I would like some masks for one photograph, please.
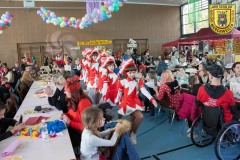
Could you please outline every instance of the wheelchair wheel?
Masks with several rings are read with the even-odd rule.
[[[223,127],[220,131],[216,139],[215,149],[215,153],[218,159],[221,160],[239,160],[240,158],[240,122],[234,121],[236,122],[232,122],[228,123],[225,125]]]
[[[191,139],[194,145],[196,145],[198,147],[204,147],[209,145],[214,141],[214,137],[210,135],[206,134],[206,133],[203,128],[203,122],[202,117],[201,115],[197,117],[194,121],[192,125],[190,133]]]

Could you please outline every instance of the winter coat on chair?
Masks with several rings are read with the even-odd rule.
[[[197,116],[201,114],[201,108],[196,106],[195,103],[195,96],[191,94],[186,93],[182,93],[179,98],[179,101],[180,109],[178,113],[178,115],[179,117],[185,119],[189,119],[192,123],[196,118]]]

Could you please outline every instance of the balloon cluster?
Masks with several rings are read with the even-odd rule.
[[[73,17],[69,18],[65,17],[58,17],[55,13],[51,11],[46,8],[42,7],[37,12],[38,15],[40,15],[43,21],[49,24],[51,23],[55,25],[56,26],[60,26],[61,28],[68,27],[73,27],[77,29],[79,28],[82,29],[91,25],[107,19],[112,17],[112,12],[118,12],[120,7],[121,7],[128,1],[126,0],[104,0],[104,4],[102,5],[100,9],[94,9],[92,13],[90,14],[86,14],[84,17],[80,18]]]
[[[4,15],[3,13],[0,20],[0,33],[1,35],[4,31],[6,29],[11,26],[11,22],[13,18],[13,15],[11,14],[7,11]]]

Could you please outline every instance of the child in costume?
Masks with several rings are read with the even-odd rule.
[[[99,57],[99,53],[98,49],[93,49],[90,55],[91,59],[92,59],[92,63],[91,64],[89,69],[88,67],[88,80],[87,87],[88,95],[92,101],[94,105],[95,104],[96,104],[98,100],[97,101],[98,96],[97,98],[98,86],[98,79],[99,63],[97,61],[98,55]]]
[[[104,75],[108,74],[107,73],[107,69],[104,67],[103,66],[103,65],[105,61],[107,56],[106,52],[103,52],[98,56],[97,61],[99,64],[98,79],[98,87],[100,94],[102,94],[103,84],[103,79]]]
[[[107,74],[103,75],[103,82],[102,97],[102,101],[105,102],[109,102],[112,106],[116,106],[116,104],[114,103],[117,96],[118,90],[118,85],[119,81],[118,76],[115,72],[114,74],[114,69],[116,65],[115,62],[114,57],[110,56],[106,58],[106,60],[102,66],[103,67],[107,69]]]
[[[62,56],[59,54],[58,53],[55,59],[55,61],[58,66],[62,64]]]
[[[123,97],[121,103],[119,107],[118,113],[122,115],[130,115],[130,120],[132,123],[132,131],[130,137],[132,141],[133,145],[137,143],[136,138],[136,133],[138,128],[140,124],[143,119],[143,115],[141,111],[145,110],[144,109],[144,105],[138,96],[139,90],[152,102],[155,107],[157,107],[157,105],[156,101],[150,94],[146,89],[144,86],[144,83],[142,79],[136,80],[135,76],[136,74],[137,68],[133,60],[134,59],[128,59],[122,63],[120,71],[121,74],[125,75],[125,79],[119,81],[117,98],[115,99],[115,103],[118,104],[123,93]]]
[[[86,58],[90,56],[87,56],[90,54],[92,50],[90,48],[86,48],[82,53],[83,57],[80,61],[79,64],[81,67],[80,80],[81,86],[84,90],[86,88],[85,85],[87,82],[88,71],[87,68],[90,68],[90,61]]]

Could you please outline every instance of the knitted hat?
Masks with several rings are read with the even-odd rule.
[[[136,67],[136,66],[133,59],[132,60],[131,58],[127,60],[122,62],[121,66],[120,67],[120,73],[123,74],[124,74],[124,73],[126,69],[126,68],[131,67]]]
[[[102,65],[102,67],[106,68],[109,63],[114,63],[115,65],[115,61],[113,56],[108,56],[105,61]]]
[[[222,78],[224,74],[223,66],[222,68],[220,65],[214,64],[212,65],[207,67],[207,70],[213,77],[218,78]]]
[[[74,92],[80,90],[81,86],[80,88],[80,84],[79,77],[75,75],[72,77],[67,79],[67,80],[64,85],[65,89],[65,92]]]
[[[82,53],[83,57],[85,57],[92,52],[92,49],[90,48],[85,48]]]

